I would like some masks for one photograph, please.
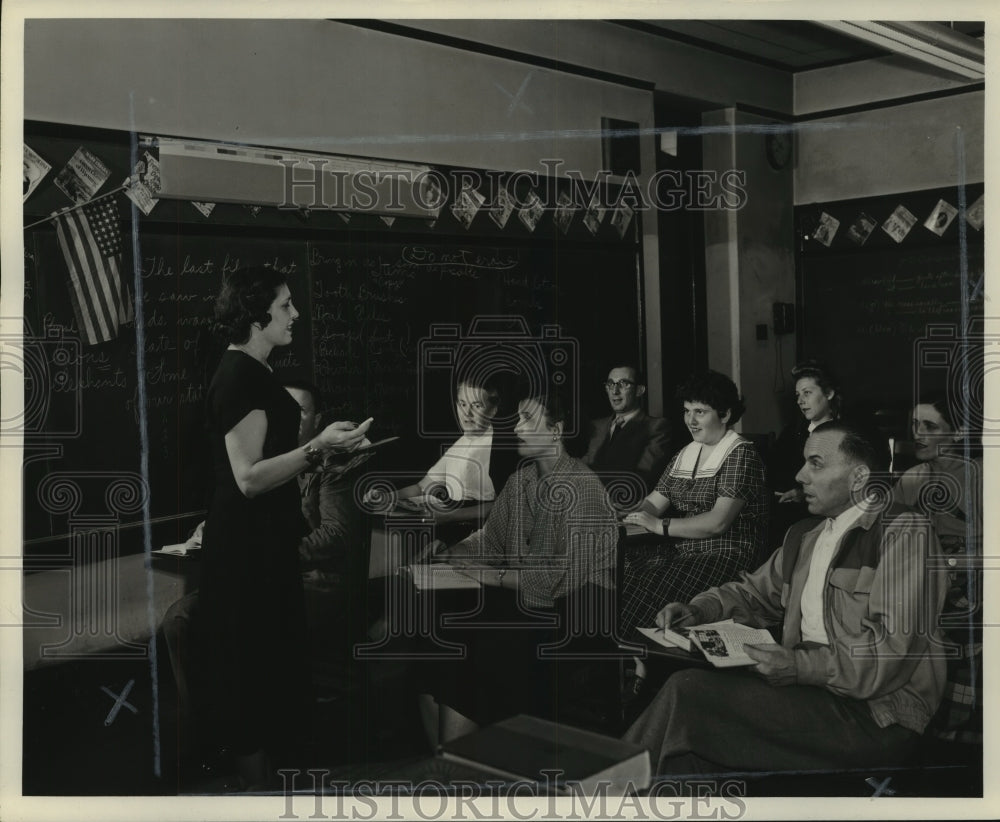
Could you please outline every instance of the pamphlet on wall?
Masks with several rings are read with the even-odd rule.
[[[77,205],[88,202],[101,187],[112,173],[100,158],[81,146],[76,151],[55,179],[55,185],[69,197]]]
[[[23,169],[23,200],[26,200],[39,184],[44,176],[49,172],[51,166],[26,144],[24,144]]]

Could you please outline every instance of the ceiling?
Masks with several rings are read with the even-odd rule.
[[[808,21],[797,20],[649,20],[645,21],[616,21],[623,25],[667,38],[790,72],[797,72],[883,56],[891,52]],[[985,27],[983,21],[943,23],[958,32],[973,37],[982,37]]]

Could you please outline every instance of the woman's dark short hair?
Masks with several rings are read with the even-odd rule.
[[[945,422],[953,431],[957,428],[954,422],[954,417],[945,391],[941,390],[933,390],[921,394],[917,401],[917,405],[930,405],[939,413]]]
[[[572,430],[572,408],[560,391],[550,388],[546,394],[537,393],[530,393],[524,397],[524,401],[533,400],[543,407],[546,422],[550,427],[562,422],[564,431]]]
[[[697,402],[706,404],[715,410],[721,418],[728,410],[730,417],[726,423],[727,427],[734,425],[742,417],[746,407],[736,386],[729,377],[717,371],[709,370],[691,376],[679,386],[675,394],[677,401],[693,403]]]
[[[222,288],[216,299],[215,308],[216,328],[234,344],[246,343],[249,338],[252,323],[267,325],[270,321],[269,309],[281,287],[287,283],[285,275],[272,268],[254,267],[239,269],[224,275]]]
[[[812,378],[825,395],[833,392],[834,396],[829,401],[834,417],[839,416],[841,412],[842,398],[840,384],[828,366],[817,359],[808,359],[798,364],[791,369],[791,376],[796,382],[800,379],[807,378]]]

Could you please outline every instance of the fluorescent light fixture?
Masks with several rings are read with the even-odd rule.
[[[930,22],[886,21],[814,21],[819,25],[894,52],[905,55],[971,80],[983,81],[985,77],[984,60],[984,45],[980,40],[954,31],[943,24]]]
[[[247,203],[282,207],[368,212],[384,216],[401,216],[437,219],[442,205],[427,187],[432,169],[425,165],[338,155],[317,154],[208,141],[160,137],[144,138],[158,146],[160,177],[159,197],[205,202]]]

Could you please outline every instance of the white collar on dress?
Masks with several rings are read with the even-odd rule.
[[[670,476],[698,479],[714,476],[733,449],[747,442],[734,431],[729,430],[719,441],[708,458],[699,464],[698,459],[702,449],[702,444],[695,442],[691,442],[681,451],[670,472]],[[697,464],[697,474],[693,473]]]

